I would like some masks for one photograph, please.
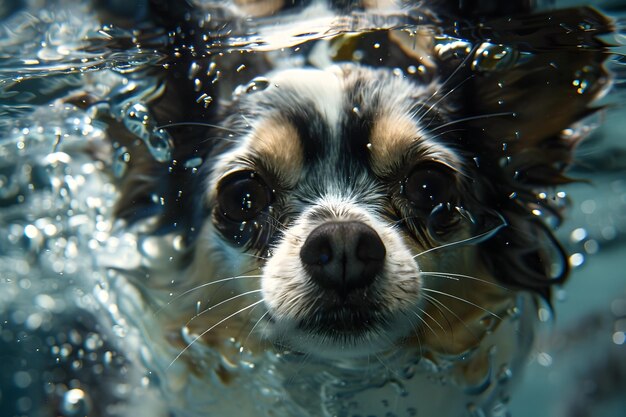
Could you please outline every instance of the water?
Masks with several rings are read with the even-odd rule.
[[[611,105],[604,119],[588,119],[570,131],[572,138],[587,135],[596,123],[603,122],[579,149],[573,174],[594,180],[594,186],[579,184],[558,189],[551,198],[574,201],[559,234],[568,250],[574,277],[556,297],[556,324],[537,343],[524,379],[513,395],[509,382],[522,368],[522,356],[508,364],[505,353],[484,347],[454,357],[432,360],[390,356],[370,368],[365,379],[356,369],[366,365],[349,363],[340,372],[315,361],[304,362],[297,354],[254,356],[237,339],[221,341],[224,356],[196,343],[187,351],[197,372],[189,373],[184,361],[171,362],[180,350],[160,344],[159,315],[147,314],[134,283],[147,282],[160,290],[155,302],[169,315],[168,301],[199,314],[206,308],[205,301],[177,298],[187,289],[176,274],[158,274],[153,271],[175,271],[187,244],[175,230],[158,237],[143,233],[150,225],[140,222],[129,230],[114,216],[121,180],[134,161],[137,142],[145,146],[154,160],[168,164],[176,152],[170,120],[152,112],[149,103],[163,94],[164,74],[182,73],[194,92],[178,104],[191,111],[185,121],[201,122],[231,94],[248,94],[268,87],[264,74],[270,65],[281,68],[311,64],[324,66],[338,59],[391,67],[395,72],[427,81],[465,61],[473,73],[485,77],[518,68],[536,57],[552,57],[551,65],[565,72],[568,60],[558,53],[591,46],[578,43],[598,22],[584,21],[563,25],[564,32],[583,31],[572,43],[542,44],[531,51],[516,44],[506,25],[482,31],[471,21],[437,21],[432,12],[419,8],[369,10],[296,5],[279,13],[259,7],[205,1],[158,24],[148,23],[148,4],[141,2],[10,1],[0,5],[0,216],[0,416],[127,416],[262,415],[390,416],[446,414],[444,410],[413,403],[411,394],[435,384],[462,386],[458,397],[441,400],[451,406],[448,415],[575,415],[614,416],[625,408],[619,394],[626,384],[624,352],[626,305],[622,258],[626,228],[626,192],[623,132],[624,38],[624,21],[618,21],[616,33],[604,35],[616,47],[607,65],[615,74],[615,85],[602,100]],[[515,351],[528,343],[522,311],[530,307],[523,297],[501,314],[508,319],[497,331],[510,333]],[[587,66],[573,70],[568,81],[576,95],[596,94],[604,88],[605,76],[597,67]],[[487,372],[458,375],[452,364],[487,362]],[[485,110],[509,112],[508,96],[495,94]],[[196,154],[176,162],[193,171],[203,163]],[[516,137],[502,137],[503,165]],[[158,214],[165,197],[154,194],[150,207]],[[537,10],[565,7],[565,3],[538,2]],[[133,138],[111,136],[112,127],[126,129]],[[624,11],[616,4],[605,3],[606,10],[616,16]],[[226,382],[229,373],[245,376],[233,387]],[[293,372],[280,376],[279,365],[293,363]],[[550,324],[549,309],[542,309],[538,319]],[[190,343],[196,337],[192,330],[183,331],[183,340]],[[490,333],[494,322],[487,317],[481,322]],[[496,14],[486,1],[483,14]],[[407,63],[401,52],[416,59]],[[394,375],[388,367],[403,371]]]

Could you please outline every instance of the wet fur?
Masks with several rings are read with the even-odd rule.
[[[566,255],[536,209],[560,220],[562,206],[549,196],[552,187],[569,181],[565,175],[580,136],[568,136],[564,130],[593,111],[589,105],[611,82],[602,65],[605,46],[588,33],[580,31],[589,46],[584,52],[565,44],[554,50],[533,50],[534,60],[503,72],[473,74],[462,59],[446,72],[452,77],[431,80],[397,77],[389,69],[351,64],[322,69],[303,69],[269,73],[269,89],[235,96],[230,103],[218,103],[209,110],[198,110],[185,78],[169,73],[164,97],[151,105],[161,123],[184,122],[170,130],[176,142],[171,164],[154,164],[137,143],[129,174],[124,182],[117,215],[131,223],[155,214],[159,224],[152,233],[177,233],[183,235],[189,249],[181,261],[183,283],[180,292],[191,291],[192,297],[179,298],[167,324],[174,332],[186,324],[198,341],[217,347],[228,337],[240,338],[247,348],[272,346],[278,351],[289,349],[330,358],[363,356],[400,347],[454,355],[475,347],[486,333],[484,318],[498,318],[510,308],[518,292],[531,293],[549,301],[551,286],[565,282],[568,272]],[[303,323],[327,307],[299,261],[298,254],[307,235],[328,220],[359,221],[375,229],[388,249],[385,269],[367,293],[358,293],[369,308],[380,312],[380,319],[352,334]],[[450,233],[454,241],[468,240],[484,232],[498,231],[488,239],[447,250],[429,234],[423,219],[415,219],[398,186],[416,165],[435,162],[449,169],[460,206],[479,221],[472,228],[464,222]],[[263,232],[252,232],[254,238],[233,242],[220,217],[216,195],[221,180],[232,172],[245,169],[258,173],[275,190],[274,212],[261,220]],[[579,95],[571,86],[571,77],[562,77],[586,65],[599,75],[593,90]],[[550,17],[555,21],[568,23],[594,18],[597,26],[609,31],[609,24],[591,9],[581,8]],[[191,320],[196,299],[220,306]],[[549,26],[548,17],[537,17],[525,21],[538,27]],[[197,156],[203,159],[200,169],[185,168],[185,162]],[[483,30],[497,33],[502,22],[494,18]],[[505,41],[522,48],[529,39],[513,36]],[[360,319],[356,300],[351,300],[352,319]],[[553,275],[550,265],[560,262],[562,270]],[[177,339],[181,355],[189,344]],[[154,204],[152,194],[160,196],[165,204]],[[529,85],[537,86],[530,98],[525,92]],[[193,126],[187,122],[207,123],[206,128]],[[502,81],[506,88],[500,90],[495,86]],[[206,285],[223,280],[219,286]],[[560,71],[549,70],[553,63]]]

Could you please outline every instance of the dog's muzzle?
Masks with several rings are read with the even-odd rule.
[[[386,249],[380,237],[374,229],[362,222],[356,221],[333,221],[324,223],[313,230],[306,240],[300,251],[300,258],[313,282],[323,289],[335,292],[343,298],[349,295],[352,291],[370,286],[383,269],[386,255]]]

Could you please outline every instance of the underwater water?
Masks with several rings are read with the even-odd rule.
[[[335,45],[334,57],[349,54],[352,60],[366,63],[378,61],[387,45],[374,36],[380,32],[400,29],[397,43],[407,42],[419,50],[420,30],[429,31],[436,21],[418,5],[391,12],[362,12],[338,19],[339,12],[314,1],[311,6],[274,14],[268,1],[259,10],[242,6],[245,2],[194,1],[197,11],[209,15],[206,32],[150,20],[148,2],[13,0],[0,3],[0,416],[191,416],[212,410],[214,400],[172,363],[171,351],[151,343],[155,331],[140,319],[143,308],[128,272],[167,267],[184,245],[173,236],[168,245],[136,229],[129,232],[114,214],[120,183],[133,157],[127,145],[111,136],[110,126],[121,126],[142,142],[156,161],[171,161],[173,140],[167,128],[157,123],[147,103],[162,93],[161,76],[183,58],[191,81],[196,83],[196,106],[209,112],[221,99],[214,92],[216,87],[241,94],[261,87],[268,62],[278,67],[302,66],[310,62],[323,66],[333,60],[314,43],[347,32],[359,34],[372,46],[362,50],[348,43]],[[542,326],[519,384],[510,397],[492,402],[490,411],[468,406],[467,416],[626,416],[626,319],[626,161],[624,87],[626,80],[626,4],[608,1],[594,4],[615,21],[615,30],[605,40],[612,46],[606,65],[614,75],[614,85],[600,100],[608,107],[576,128],[592,131],[578,149],[570,176],[590,180],[561,187],[554,193],[570,204],[557,234],[568,252],[572,275],[567,285],[555,291],[554,316],[546,305],[538,310]],[[486,38],[460,38],[451,23],[449,33],[437,33],[439,60],[455,59],[481,47],[471,62],[475,71],[497,71],[525,60],[524,53]],[[258,392],[258,410],[247,410],[250,415],[297,415],[280,400],[282,388],[266,377],[239,388]],[[583,94],[597,82],[598,75],[591,72],[572,78],[572,86]],[[429,80],[434,71],[427,61],[396,69]],[[547,0],[536,4],[537,11],[554,10],[581,3]],[[181,290],[169,278],[162,283],[166,299],[180,297]],[[224,364],[260,373],[259,365],[242,356],[240,364]],[[346,415],[340,405],[333,405],[329,394],[328,415]],[[183,163],[192,170],[203,161],[191,158]],[[339,398],[347,389],[329,384]],[[223,393],[232,403],[237,404],[237,393]],[[183,13],[171,22],[190,22]],[[424,28],[414,30],[413,22],[423,22]],[[408,407],[405,415],[422,415]],[[185,408],[188,400],[198,408]]]

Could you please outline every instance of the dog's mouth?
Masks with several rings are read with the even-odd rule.
[[[300,320],[297,324],[298,329],[311,334],[315,334],[330,338],[358,337],[377,329],[385,322],[386,315],[378,304],[372,300],[366,291],[355,291],[346,296],[341,296],[330,293],[326,293],[320,296],[318,304],[311,314]]]

